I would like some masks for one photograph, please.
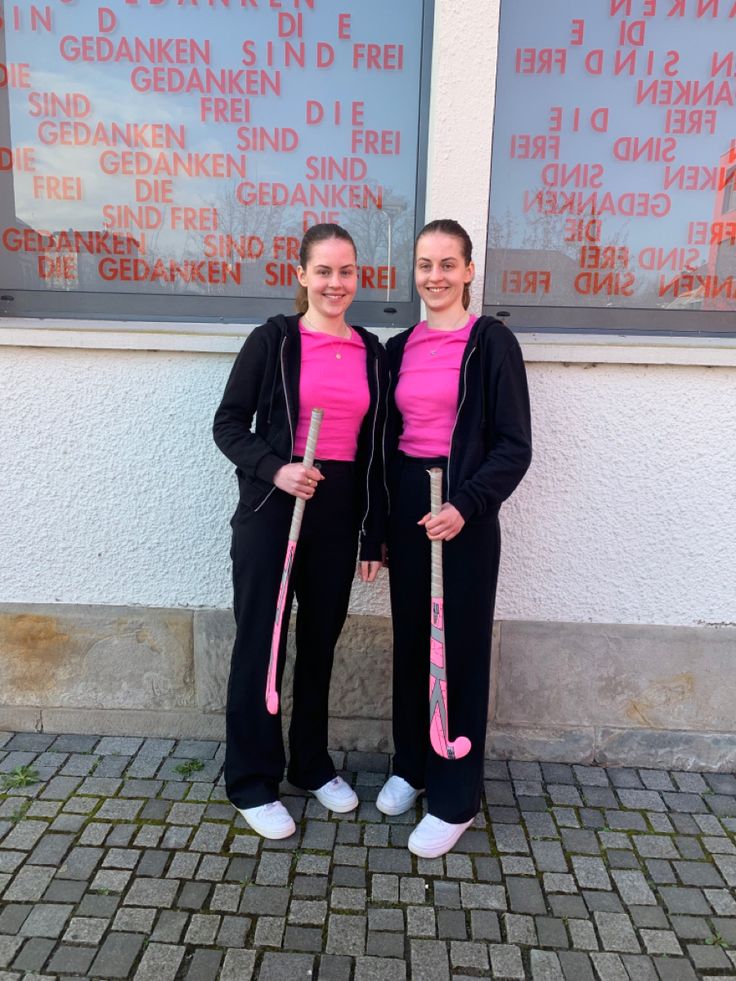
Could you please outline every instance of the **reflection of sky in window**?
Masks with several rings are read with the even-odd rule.
[[[178,37],[211,42],[211,68],[281,70],[282,93],[250,96],[251,116],[247,123],[200,122],[200,93],[138,93],[130,87],[130,76],[136,63],[66,62],[59,54],[60,39],[66,35],[99,35],[96,4],[53,9],[55,34],[6,31],[8,61],[31,64],[33,90],[59,93],[81,92],[89,96],[93,110],[83,123],[167,123],[186,126],[186,148],[172,147],[171,151],[227,152],[239,157],[237,129],[241,125],[266,128],[291,127],[299,132],[300,142],[295,153],[247,152],[247,180],[307,184],[305,164],[307,156],[364,157],[369,171],[361,183],[378,184],[404,199],[412,212],[415,198],[422,0],[371,0],[370,4],[345,4],[336,0],[316,0],[315,9],[284,2],[280,13],[291,16],[299,12],[303,18],[304,37],[277,38],[278,11],[262,5],[256,9],[233,2],[230,8],[160,6],[109,4],[119,19],[115,32],[101,35],[115,42],[121,38]],[[81,175],[85,182],[85,201],[58,202],[33,199],[30,176],[18,173],[15,184],[17,217],[38,228],[101,228],[101,204],[133,204],[134,177],[100,174],[98,159],[107,146],[69,147],[41,144],[36,134],[40,118],[28,116],[27,90],[10,89],[13,145],[35,145],[38,173]],[[401,155],[351,154],[351,102],[364,101],[364,128],[401,131]],[[404,44],[403,71],[352,70],[353,43]],[[176,204],[198,207],[215,204],[218,195],[231,194],[235,181],[174,178]],[[306,68],[282,66],[281,40],[306,43]],[[282,231],[300,234],[303,208],[278,208]],[[317,41],[332,44],[336,55],[333,67],[326,69],[313,68]],[[306,100],[315,98],[326,106],[325,122],[317,126],[305,125]],[[256,66],[243,65],[243,41],[255,40],[258,59]],[[338,14],[349,12],[351,40],[338,40]],[[337,99],[342,103],[342,126],[336,128],[329,120],[329,110]],[[158,248],[174,247],[175,233],[162,229],[158,236]],[[277,54],[272,68],[266,62],[266,41],[272,40]],[[187,75],[194,67],[204,72],[205,63],[173,65]],[[356,212],[346,208],[341,219],[349,229]],[[239,98],[213,91],[212,98]],[[410,257],[395,255],[393,261],[410,262]],[[132,147],[157,155],[157,149]],[[127,150],[123,145],[108,149]],[[338,176],[331,183],[344,183]]]
[[[685,135],[665,132],[666,105],[636,104],[637,80],[664,79],[710,81],[712,53],[733,51],[735,21],[726,16],[732,4],[721,4],[720,18],[696,18],[694,0],[687,0],[687,17],[667,17],[674,3],[658,1],[656,17],[642,17],[646,5],[634,0],[629,17],[623,9],[611,17],[609,0],[590,2],[563,0],[502,0],[501,25],[492,175],[491,216],[500,220],[508,212],[518,220],[518,239],[524,235],[523,191],[545,190],[588,194],[662,193],[666,161],[623,162],[613,156],[613,143],[620,136],[676,138],[676,157],[669,166],[717,167],[735,135],[734,109],[724,103],[717,107],[716,132]],[[603,214],[603,239],[623,241],[633,250],[649,246],[668,248],[687,245],[688,221],[712,221],[716,195],[712,190],[686,192],[673,186],[666,191],[673,201],[669,216],[658,218],[635,218]],[[512,133],[548,134],[552,106],[565,107],[558,159],[532,160],[510,158],[509,147]],[[541,182],[542,167],[549,163],[600,163],[606,168],[601,188],[548,187]],[[567,48],[566,74],[516,74],[515,67],[516,48],[558,48]],[[645,21],[646,33],[643,45],[618,48],[619,28],[623,21]],[[639,58],[634,74],[613,75],[613,60],[616,49],[626,54],[636,49]],[[608,133],[593,133],[588,123],[591,112],[600,107],[610,108]],[[591,75],[583,67],[586,53],[603,48],[604,68],[601,75]],[[583,45],[571,45],[573,19],[585,20]],[[677,75],[667,76],[664,70],[668,50],[678,52]],[[571,132],[571,108],[581,107],[581,131]],[[695,106],[673,105],[674,109],[709,108],[702,101]],[[547,219],[562,227],[567,215]],[[649,75],[647,57],[654,51],[654,65]],[[723,71],[715,79],[719,85],[728,79]],[[707,260],[707,247],[700,250],[701,260]]]

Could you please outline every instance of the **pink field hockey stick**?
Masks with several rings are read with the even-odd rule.
[[[430,739],[433,750],[441,757],[452,760],[466,756],[472,747],[468,737],[458,736],[453,742],[448,739],[447,674],[446,670],[443,595],[442,541],[434,539],[431,543],[431,619],[429,697]],[[442,501],[442,469],[433,468],[428,471],[430,479],[430,509],[433,516],[439,513]]]
[[[306,501],[298,497],[294,504],[283,571],[277,600],[266,686],[265,699],[268,712],[273,715],[278,714],[279,704],[279,695],[276,683],[278,661],[283,621],[290,579]],[[310,423],[302,464],[309,469],[314,462],[318,437],[324,411],[319,408],[312,408]]]

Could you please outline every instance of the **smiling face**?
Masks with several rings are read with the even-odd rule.
[[[306,289],[309,306],[306,315],[309,320],[319,326],[319,321],[339,319],[342,323],[346,312],[355,295],[357,288],[357,264],[355,250],[350,242],[339,238],[332,238],[317,242],[311,246],[305,268],[299,266],[297,272],[300,284]]]
[[[415,281],[417,289],[426,306],[428,314],[454,316],[460,316],[464,309],[462,302],[464,287],[471,282],[474,276],[474,266],[472,262],[466,263],[462,248],[462,242],[458,237],[441,232],[428,232],[420,237],[416,246],[415,271]]]

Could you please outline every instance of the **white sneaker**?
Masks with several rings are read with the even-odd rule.
[[[341,778],[341,777],[337,776],[316,790],[310,791],[324,807],[338,813],[345,813],[353,810],[359,805],[359,799],[351,787]]]
[[[401,814],[408,810],[416,801],[423,791],[415,788],[400,776],[392,775],[382,788],[376,801],[376,806],[383,814],[391,816]]]
[[[425,858],[435,858],[443,855],[452,849],[467,828],[473,823],[473,819],[459,824],[448,823],[428,813],[414,829],[408,840],[408,848],[412,853]]]
[[[288,837],[295,833],[296,827],[292,817],[282,803],[278,800],[260,806],[249,808],[236,808],[244,818],[250,827],[265,839],[280,839]]]

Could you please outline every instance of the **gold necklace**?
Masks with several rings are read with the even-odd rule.
[[[461,319],[456,321],[451,328],[445,330],[436,328],[431,328],[427,324],[427,331],[433,330],[440,335],[450,335],[460,328],[466,323],[470,316],[467,311],[464,311]],[[436,346],[434,350],[430,349],[430,355],[435,356],[442,346],[443,337],[439,336],[436,342]]]
[[[336,360],[342,360],[342,348],[344,344],[352,335],[352,331],[349,325],[345,324],[343,325],[347,330],[347,334],[341,337],[339,345],[336,346],[332,338],[335,336],[326,331],[319,330],[313,326],[307,318],[302,313],[302,322],[306,325],[307,329],[315,333],[322,333],[330,339],[330,344],[335,354]]]

